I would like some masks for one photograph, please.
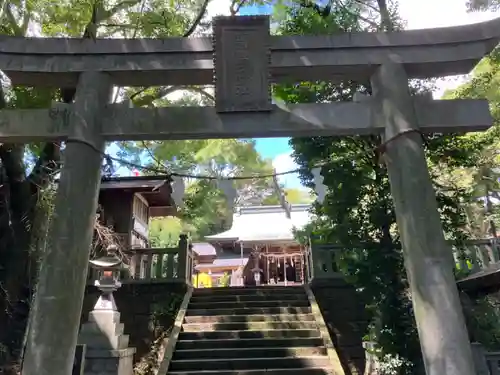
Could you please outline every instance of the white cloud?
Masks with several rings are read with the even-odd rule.
[[[230,0],[211,0],[208,5],[206,14],[203,20],[209,20],[213,17],[220,15],[224,15],[225,16],[230,15],[230,8],[232,1]],[[191,91],[185,90],[179,90],[167,95],[166,98],[173,101],[181,99],[185,95],[192,95],[196,97],[201,96],[197,94],[193,94]],[[206,89],[207,92],[213,95],[214,90],[211,87]]]
[[[500,12],[467,12],[465,0],[400,0],[399,5],[401,17],[407,21],[407,29],[421,29],[462,25],[476,23],[492,19],[499,16]],[[464,82],[468,76],[451,76],[438,80],[438,88],[434,93],[434,98],[440,98],[447,89],[454,89]]]
[[[230,7],[232,2],[229,0],[211,0],[207,8],[207,16],[209,17],[213,17],[219,15],[230,15]]]
[[[277,173],[285,172],[299,168],[299,167],[293,160],[291,155],[292,151],[277,155],[273,160],[272,164],[275,169]],[[295,174],[290,174],[279,176],[278,177],[279,182],[283,184],[287,187],[292,188],[300,187],[301,185],[298,179],[298,173],[293,173]]]

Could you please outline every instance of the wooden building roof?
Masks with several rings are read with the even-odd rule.
[[[285,211],[281,206],[259,206],[239,207],[233,215],[233,223],[231,229],[221,233],[205,237],[208,242],[220,242],[269,243],[295,243],[294,229],[300,229],[310,222],[311,218],[309,211],[311,206],[308,204],[296,204],[291,206],[291,219],[287,218]]]
[[[170,178],[167,176],[134,176],[130,177],[116,177],[104,178],[101,180],[100,193],[117,190],[134,193],[140,193],[142,197],[146,200],[149,206],[149,216],[175,216],[177,213],[177,208],[171,196],[172,190],[170,183]]]

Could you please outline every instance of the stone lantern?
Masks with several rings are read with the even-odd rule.
[[[79,344],[86,345],[85,374],[94,375],[133,375],[133,357],[135,349],[128,346],[129,338],[124,332],[124,326],[120,321],[120,314],[114,300],[113,293],[121,287],[119,279],[119,272],[121,268],[122,262],[119,258],[112,256],[107,256],[90,261],[91,267],[98,270],[99,277],[95,282],[95,286],[100,290],[100,295],[93,309],[89,314],[88,321],[82,325],[79,336]]]
[[[99,271],[99,278],[96,280],[94,285],[98,288],[101,294],[93,310],[99,310],[118,311],[112,293],[121,287],[121,283],[119,280],[119,275],[122,263],[122,261],[116,257],[110,256],[103,257],[90,261],[91,266]]]
[[[257,286],[261,285],[261,275],[262,269],[258,267],[256,267],[251,270],[252,274],[253,272],[254,280]]]

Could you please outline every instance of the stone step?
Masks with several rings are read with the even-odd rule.
[[[338,375],[334,370],[326,368],[300,368],[296,369],[280,368],[275,369],[255,370],[236,370],[222,371],[218,370],[188,371],[180,371],[168,372],[169,375]]]
[[[315,321],[313,314],[289,314],[269,315],[261,314],[259,315],[224,315],[192,316],[186,316],[184,322],[187,323],[222,323],[245,322],[260,322],[301,321]]]
[[[102,334],[102,332],[106,332],[110,334],[110,335],[114,335],[118,336],[124,334],[124,324],[122,323],[114,324],[100,325],[94,322],[87,322],[81,325],[80,334]]]
[[[300,307],[262,307],[240,308],[213,308],[207,309],[203,308],[199,309],[195,309],[191,307],[186,311],[186,316],[206,316],[229,315],[267,315],[290,314],[308,314],[312,312],[310,306],[302,306]]]
[[[129,335],[122,335],[107,337],[101,333],[80,333],[78,337],[78,344],[85,344],[89,347],[95,349],[124,349],[128,347],[129,341]]]
[[[295,369],[312,367],[315,368],[330,367],[330,363],[327,356],[308,356],[306,357],[290,357],[268,358],[260,358],[220,359],[214,359],[174,360],[170,362],[170,371],[192,371],[215,370],[247,370],[280,369],[291,368]]]
[[[173,360],[202,359],[231,359],[254,358],[268,358],[291,357],[323,356],[327,354],[325,347],[293,347],[275,347],[253,348],[240,348],[208,349],[176,350],[174,353]]]
[[[280,294],[303,293],[305,291],[303,286],[262,286],[258,287],[252,286],[247,287],[226,287],[204,288],[195,288],[193,291],[193,296],[209,295],[226,294],[253,294],[257,293],[268,294]]]
[[[259,292],[255,294],[220,294],[210,295],[192,296],[191,301],[193,303],[197,303],[228,302],[242,302],[263,301],[276,300],[276,299],[289,301],[304,300],[308,300],[307,294],[303,293],[295,293],[287,294],[283,293],[277,294],[265,294]]]
[[[188,306],[188,310],[191,309],[197,310],[198,309],[222,309],[245,308],[274,307],[309,307],[309,300],[282,301],[284,300],[274,299],[276,300],[262,301],[232,302],[190,302]]]
[[[239,330],[223,330],[207,332],[180,332],[179,336],[179,340],[213,340],[236,339],[254,339],[277,338],[292,338],[319,337],[318,329],[285,329],[283,330],[263,330],[259,331]]]
[[[255,331],[275,329],[281,330],[286,329],[318,329],[316,322],[306,321],[305,322],[299,321],[292,321],[286,322],[282,322],[244,322],[210,323],[191,323],[182,325],[182,330],[185,332],[193,332],[224,331],[237,331],[248,330]]]
[[[316,337],[302,337],[270,338],[255,338],[245,339],[237,338],[227,339],[181,340],[177,341],[176,350],[191,350],[196,349],[201,350],[206,349],[239,348],[245,348],[290,347],[306,347],[323,346],[324,343],[318,332]]]

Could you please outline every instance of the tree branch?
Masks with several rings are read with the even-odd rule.
[[[198,93],[210,100],[210,101],[215,102],[215,97],[207,92],[203,89],[199,87],[195,86],[191,86],[189,87],[185,87],[184,89]]]
[[[189,37],[195,30],[198,26],[206,12],[208,4],[209,4],[210,0],[204,0],[204,1],[197,16],[194,21],[190,28],[184,33],[183,37]]]
[[[35,166],[29,176],[28,179],[32,186],[36,188],[44,188],[52,181],[55,174],[59,169],[59,162],[61,158],[60,151],[60,145],[56,143],[48,143],[43,147],[42,153],[39,157]]]
[[[237,14],[242,6],[246,3],[246,0],[233,0],[231,5],[230,8],[230,12],[233,16]]]
[[[99,14],[96,20],[98,24],[99,23],[109,18],[118,12],[139,4],[142,0],[125,0],[121,2],[120,2],[110,9],[109,10],[105,10]]]
[[[7,4],[5,9],[6,15],[10,25],[14,32],[15,37],[16,36],[24,36],[22,30],[19,26],[16,19],[15,18],[10,7],[10,4]]]
[[[330,15],[331,11],[331,4],[326,5],[324,8],[322,8],[311,0],[301,0],[299,4],[301,7],[311,9],[315,11],[318,15],[322,17],[326,17]]]

